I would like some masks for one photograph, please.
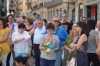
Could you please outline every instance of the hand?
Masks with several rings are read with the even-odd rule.
[[[69,51],[70,53],[74,51],[74,49],[69,49]]]
[[[78,50],[83,50],[84,48],[84,46],[83,46]]]
[[[20,38],[20,40],[24,40],[26,38]]]
[[[26,42],[30,39],[25,38],[24,41],[26,41]]]
[[[64,46],[62,46],[61,50],[65,49],[64,48]]]

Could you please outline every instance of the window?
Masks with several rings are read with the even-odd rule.
[[[76,21],[75,20],[75,7],[72,11],[72,20]]]
[[[55,15],[55,10],[53,10],[53,18]]]

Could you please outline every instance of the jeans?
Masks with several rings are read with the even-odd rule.
[[[67,65],[67,61],[68,51],[64,49],[63,52],[64,50],[64,59],[62,61],[62,66],[66,66]]]
[[[40,66],[40,53],[39,44],[34,44],[34,48],[35,60],[35,66]]]
[[[88,57],[89,64],[88,62],[89,66],[90,66],[90,63],[93,62],[93,66],[100,66],[100,62],[96,54],[97,53],[87,53]]]
[[[61,66],[62,54],[62,50],[58,50],[56,53],[56,57],[55,66]]]
[[[2,57],[2,66],[13,66],[13,58],[11,53],[11,57],[7,55],[9,54],[7,53],[8,54],[4,54]]]
[[[41,58],[40,61],[40,66],[55,66],[55,60],[49,60]]]

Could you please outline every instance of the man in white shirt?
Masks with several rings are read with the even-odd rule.
[[[33,42],[34,43],[34,47],[35,59],[35,66],[40,66],[40,50],[39,49],[40,39],[43,35],[46,30],[45,26],[43,26],[43,20],[42,19],[38,19],[36,20],[37,28],[35,29]]]
[[[24,31],[25,29],[25,25],[22,23],[18,25],[18,31],[15,31],[12,35],[12,42],[14,45],[15,58],[16,57],[18,56],[27,57],[29,50],[29,41],[31,38],[31,37],[28,32]]]
[[[100,21],[98,21],[97,24],[97,28],[95,29],[99,34],[99,43],[100,41]]]

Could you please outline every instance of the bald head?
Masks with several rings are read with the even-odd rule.
[[[52,18],[52,21],[56,20],[60,20],[59,17],[56,16]]]
[[[18,24],[23,23],[23,19],[22,18],[18,18],[16,21]]]

